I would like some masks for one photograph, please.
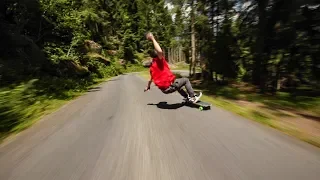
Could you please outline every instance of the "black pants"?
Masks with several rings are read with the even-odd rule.
[[[165,90],[161,91],[166,94],[172,93],[176,91],[177,91],[181,94],[180,95],[186,98],[188,97],[188,94],[189,94],[190,97],[194,97],[194,91],[188,78],[177,78],[179,79],[175,79],[175,80],[170,87]],[[187,93],[181,88],[183,87],[184,85],[186,89],[188,93]]]

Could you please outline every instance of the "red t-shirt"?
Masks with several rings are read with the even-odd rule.
[[[175,75],[171,72],[168,64],[164,57],[161,59],[157,58],[153,58],[153,60],[150,69],[150,74],[152,78],[153,81],[158,88],[164,90],[168,88],[173,82],[175,79]]]

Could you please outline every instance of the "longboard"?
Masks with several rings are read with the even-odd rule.
[[[194,103],[187,101],[183,102],[186,104],[192,106],[193,106],[200,108],[198,109],[202,111],[203,110],[207,110],[211,109],[211,104],[206,102],[202,101],[199,100],[198,102]]]

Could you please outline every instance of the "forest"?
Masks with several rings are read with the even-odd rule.
[[[0,37],[1,41],[0,56],[0,137],[24,129],[45,114],[51,112],[62,103],[79,95],[95,84],[107,78],[128,72],[143,70],[143,63],[148,57],[147,52],[152,46],[145,38],[145,33],[149,31],[153,33],[165,51],[169,48],[181,46],[186,56],[191,78],[196,76],[196,67],[201,69],[200,78],[206,89],[214,85],[224,86],[236,82],[243,82],[254,86],[259,94],[274,96],[282,92],[287,93],[286,99],[310,100],[312,106],[319,107],[320,77],[320,4],[311,0],[168,0],[8,0],[1,0],[0,5]]]
[[[272,1],[265,0],[259,1],[203,1],[172,1],[178,5],[182,5],[189,9],[188,16],[190,17],[186,23],[185,16],[179,6],[176,10],[176,20],[175,18],[177,36],[183,38],[184,47],[191,49],[192,62],[200,61],[203,66],[202,70],[207,71],[206,80],[213,80],[215,74],[221,75],[222,77],[241,81],[246,81],[258,86],[262,93],[269,92],[275,92],[281,89],[285,89],[296,92],[302,87],[308,87],[315,90],[319,87],[319,54],[320,50],[319,45],[320,20],[319,5],[312,1],[284,1],[280,0]],[[193,71],[196,64],[194,62]]]

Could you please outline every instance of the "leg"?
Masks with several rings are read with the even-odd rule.
[[[188,95],[182,88],[178,90],[179,94],[185,98],[188,98]]]
[[[176,88],[172,86],[171,86],[166,89],[161,91],[165,94],[168,94],[172,93],[176,91]]]
[[[180,92],[178,93],[185,98],[189,97],[188,96],[188,94],[182,89],[181,88],[177,90],[177,88],[173,86],[171,86],[165,90],[161,91],[165,94],[169,94],[174,92],[176,91]]]
[[[173,86],[177,89],[178,89],[178,91],[182,90],[180,93],[179,91],[180,95],[182,91],[182,93],[185,92],[181,89],[184,85],[190,97],[194,97],[195,93],[194,95],[194,91],[188,78],[178,78],[180,79],[176,79],[172,85]]]

